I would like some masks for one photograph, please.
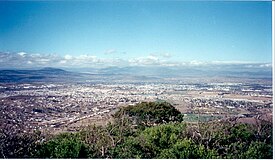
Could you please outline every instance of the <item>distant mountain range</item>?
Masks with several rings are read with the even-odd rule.
[[[128,81],[141,81],[160,80],[168,78],[181,78],[190,77],[194,78],[211,77],[215,76],[218,77],[227,77],[250,78],[257,78],[272,79],[272,70],[264,68],[263,69],[259,68],[242,68],[237,66],[233,67],[210,67],[206,68],[192,67],[152,67],[134,66],[132,67],[119,67],[97,68],[87,68],[69,69],[65,69],[54,68],[48,67],[40,69],[18,69],[0,70],[0,82],[7,82],[5,83],[14,82],[42,82],[47,81],[60,82],[67,81],[65,82],[84,81],[102,81],[123,80]]]
[[[37,70],[22,70],[18,69],[6,70],[0,70],[0,82],[27,82],[42,81],[49,80],[56,81],[59,79],[66,77],[71,77],[75,75],[75,73],[69,72],[61,69],[46,67],[48,68],[44,68]]]
[[[230,76],[236,77],[240,76],[241,77],[266,77],[264,78],[272,77],[272,68],[245,68],[242,66],[234,65],[236,66],[224,66],[190,67],[167,67],[163,66],[153,67],[138,66],[126,67],[118,67],[96,68],[83,68],[75,69],[72,71],[78,72],[94,74],[98,74],[121,75],[125,75],[146,76],[150,76],[162,78],[169,77],[184,77],[189,76],[193,77],[202,76],[221,76],[232,77]]]

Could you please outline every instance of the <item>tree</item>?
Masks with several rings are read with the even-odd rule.
[[[190,159],[195,159],[200,158],[198,159],[214,158],[218,158],[218,155],[216,151],[207,149],[202,145],[198,145],[193,142],[189,139],[185,139],[178,141],[178,142],[168,149],[166,149],[162,150],[162,151],[158,157],[158,158],[173,159],[187,159],[192,158]]]
[[[166,102],[144,102],[137,104],[137,105],[120,108],[120,110],[114,114],[114,118],[119,118],[125,117],[125,116],[130,118],[133,124],[137,125],[152,126],[158,124],[173,122],[180,122],[184,119],[182,119],[182,114],[175,108],[170,104]]]
[[[34,157],[39,158],[88,158],[88,150],[85,144],[83,143],[82,142],[77,134],[69,133],[65,133],[58,135],[52,139],[46,142],[42,143]]]
[[[32,133],[8,133],[2,130],[0,132],[0,158],[25,158],[32,157],[34,153],[36,153],[37,144],[43,137],[40,132]]]
[[[112,149],[111,153],[111,157],[114,158],[121,158],[125,159],[134,158],[141,158],[148,157],[144,151],[142,150],[144,150],[141,145],[139,139],[138,139],[134,137],[129,137],[125,138],[124,142],[123,142],[119,144],[115,147]]]
[[[271,144],[265,144],[264,142],[254,141],[256,142],[252,142],[249,147],[247,151],[244,153],[242,158],[253,159],[272,159],[272,156],[273,148]]]

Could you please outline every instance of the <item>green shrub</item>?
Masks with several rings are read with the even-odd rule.
[[[120,110],[114,114],[114,117],[119,119],[126,116],[130,118],[134,124],[139,125],[151,126],[157,124],[167,123],[172,122],[181,122],[183,119],[182,114],[175,108],[170,104],[166,102],[144,102],[137,104],[137,105],[120,108]]]
[[[168,149],[163,149],[158,157],[158,158],[173,159],[194,159],[201,158],[199,159],[214,158],[218,158],[218,153],[213,150],[206,150],[204,146],[195,144],[192,140],[186,139],[185,139],[178,141],[178,142]]]
[[[64,133],[66,134],[61,134],[46,142],[42,144],[41,145],[35,156],[37,158],[88,158],[88,151],[86,145],[79,139],[78,135],[69,133]]]
[[[273,154],[272,156],[273,149],[272,145],[269,144],[269,145],[262,142],[261,142],[255,141],[257,142],[252,142],[249,146],[248,150],[245,152],[242,158],[253,159],[272,159]]]

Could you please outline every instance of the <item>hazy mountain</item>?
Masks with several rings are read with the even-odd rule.
[[[49,80],[56,81],[62,78],[63,77],[71,77],[75,75],[74,73],[63,70],[62,69],[52,68],[46,67],[48,68],[44,68],[37,70],[26,70],[28,69],[20,70],[21,69],[0,70],[0,82],[25,82],[42,81]]]
[[[101,74],[110,75],[126,75],[145,76],[162,77],[160,78],[171,77],[183,77],[190,76],[194,77],[201,76],[226,76],[255,77],[272,77],[272,69],[270,68],[247,68],[242,65],[226,66],[217,65],[217,66],[194,67],[175,67],[153,66],[143,66],[121,67],[116,67],[100,68],[94,69],[96,68],[85,68],[85,73]],[[81,71],[81,69],[78,70]]]
[[[272,68],[248,68],[241,65],[236,65],[232,66],[228,65],[221,66],[215,65],[217,66],[193,67],[176,67],[154,66],[140,66],[118,67],[96,68],[88,68],[68,69],[50,68],[50,67],[39,69],[29,69],[19,70],[15,69],[5,70],[0,70],[0,82],[28,82],[47,81],[72,82],[79,81],[83,82],[88,80],[91,82],[98,82],[121,81],[153,81],[162,80],[166,78],[186,78],[219,77],[244,78],[257,78],[272,79]]]

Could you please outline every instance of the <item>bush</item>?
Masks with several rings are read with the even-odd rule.
[[[218,153],[213,150],[205,149],[205,147],[204,146],[195,144],[192,140],[186,139],[185,139],[178,141],[178,142],[168,149],[166,149],[162,150],[162,151],[158,157],[158,158],[171,159],[197,159],[197,158],[201,159],[212,158],[218,158]]]
[[[133,124],[140,125],[151,126],[157,124],[167,123],[172,122],[181,122],[183,119],[182,114],[175,108],[170,104],[166,102],[143,102],[133,106],[129,106],[122,108],[117,112],[114,115],[115,118],[119,118],[119,119],[126,116],[130,118],[132,120]]]
[[[228,122],[188,123],[182,123],[182,116],[174,107],[167,103],[150,102],[146,103],[145,102],[134,106],[130,106],[120,109],[114,116],[114,122],[110,123],[106,126],[90,126],[77,133],[65,133],[54,136],[48,136],[46,141],[40,133],[26,133],[8,134],[4,132],[0,132],[0,158],[97,158],[178,158],[182,159],[189,158],[228,158],[232,159],[249,158],[257,158],[261,159],[266,158],[272,159],[273,154],[272,139],[272,123],[264,121],[254,125],[243,124]],[[137,124],[138,128],[133,124]]]
[[[50,140],[42,144],[41,145],[38,150],[35,156],[37,158],[88,158],[88,150],[85,144],[80,140],[78,135],[70,133],[64,133],[66,134],[61,134]]]
[[[273,154],[272,156],[273,149],[272,145],[268,145],[262,142],[256,141],[257,142],[252,142],[249,147],[247,151],[244,154],[242,158],[253,159],[272,159]]]
[[[42,137],[39,132],[35,133],[7,133],[3,131],[1,131],[0,134],[0,158],[27,158],[32,157],[34,153],[36,153],[37,144],[42,138]]]
[[[139,140],[133,137],[127,137],[123,143],[121,143],[112,149],[111,153],[111,157],[116,159],[119,158],[128,159],[149,157],[151,156],[146,156],[145,153],[141,147],[140,142]]]

